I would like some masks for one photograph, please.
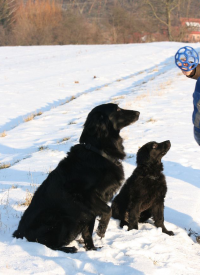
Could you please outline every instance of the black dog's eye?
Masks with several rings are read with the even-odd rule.
[[[117,111],[121,111],[121,110],[118,106]]]
[[[155,142],[152,147],[154,149],[156,149],[158,146]]]

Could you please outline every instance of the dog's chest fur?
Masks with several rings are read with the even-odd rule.
[[[146,210],[151,207],[152,207],[152,205],[158,201],[164,200],[165,194],[166,196],[167,189],[165,177],[161,172],[160,175],[156,178],[152,178],[147,176],[143,178],[144,177],[139,177],[137,181],[131,186],[130,187],[131,199],[132,203],[141,203],[140,212],[142,212]]]
[[[116,166],[115,169],[111,169],[105,173],[104,174],[103,172],[104,176],[102,174],[101,183],[100,181],[96,189],[101,195],[102,199],[107,202],[111,200],[116,192],[118,191],[122,184],[124,179],[124,173],[122,165],[118,166]]]
[[[159,178],[154,179],[146,177],[147,178],[141,178],[132,185],[131,184],[131,177],[129,180],[129,190],[130,198],[129,205],[133,206],[134,205],[140,204],[140,209],[139,211],[140,213],[150,208],[156,203],[164,200],[167,190],[166,182],[165,180],[165,176],[161,173]],[[128,206],[128,208],[124,214],[124,220],[129,223],[129,212],[130,210]]]

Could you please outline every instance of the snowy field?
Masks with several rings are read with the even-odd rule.
[[[5,47],[0,48],[0,177],[0,274],[46,274],[88,275],[92,274],[105,275],[200,275],[200,245],[196,243],[195,235],[200,233],[200,150],[193,138],[192,113],[192,95],[196,81],[186,78],[174,64],[174,54],[183,43],[162,42],[161,43],[118,45],[88,46]],[[136,152],[140,146],[150,141],[162,142],[169,139],[172,145],[171,149],[163,159],[164,169],[168,185],[168,191],[165,203],[165,226],[176,233],[174,237],[162,233],[160,228],[155,228],[152,223],[140,224],[138,230],[127,231],[127,227],[120,229],[118,221],[111,219],[105,237],[102,241],[94,232],[94,244],[103,247],[97,251],[87,251],[75,240],[72,245],[78,247],[78,253],[70,254],[54,251],[40,244],[12,238],[13,231],[17,228],[20,218],[26,207],[27,196],[35,190],[66,154],[70,147],[78,142],[86,116],[94,106],[109,102],[118,103],[120,107],[140,111],[140,120],[122,131],[127,158],[123,161],[126,178],[129,177],[135,167]],[[199,52],[200,44],[190,44]]]

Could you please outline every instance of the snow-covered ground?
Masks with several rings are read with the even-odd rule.
[[[195,81],[184,77],[174,63],[174,53],[185,44],[179,43],[160,42],[162,43],[120,45],[82,46],[9,47],[0,47],[0,167],[11,166],[0,170],[0,274],[55,274],[80,275],[84,274],[119,275],[148,275],[189,275],[200,275],[200,245],[195,242],[195,233],[200,234],[200,150],[193,138],[193,129],[191,118],[193,108],[192,97]],[[167,229],[175,231],[175,236],[168,236],[150,224],[139,224],[139,231],[133,230],[128,232],[126,227],[120,230],[118,221],[111,219],[105,237],[102,241],[94,232],[94,241],[96,246],[103,246],[100,250],[86,252],[82,246],[75,241],[73,243],[78,249],[78,253],[70,254],[54,251],[38,243],[30,243],[25,240],[12,239],[12,233],[17,227],[21,216],[26,207],[24,203],[28,194],[34,191],[64,156],[71,146],[78,142],[86,116],[94,106],[109,102],[117,103],[123,108],[137,110],[141,113],[139,121],[123,130],[122,134],[127,157],[124,162],[126,178],[130,175],[135,167],[135,158],[138,147],[152,140],[159,142],[170,139],[172,145],[171,149],[163,159],[164,167],[168,185],[168,191],[165,204],[165,224]],[[199,51],[200,44],[189,44]]]

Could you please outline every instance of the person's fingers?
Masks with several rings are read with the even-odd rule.
[[[193,69],[192,71],[188,71],[182,70],[182,73],[187,76],[188,76],[193,73]]]

